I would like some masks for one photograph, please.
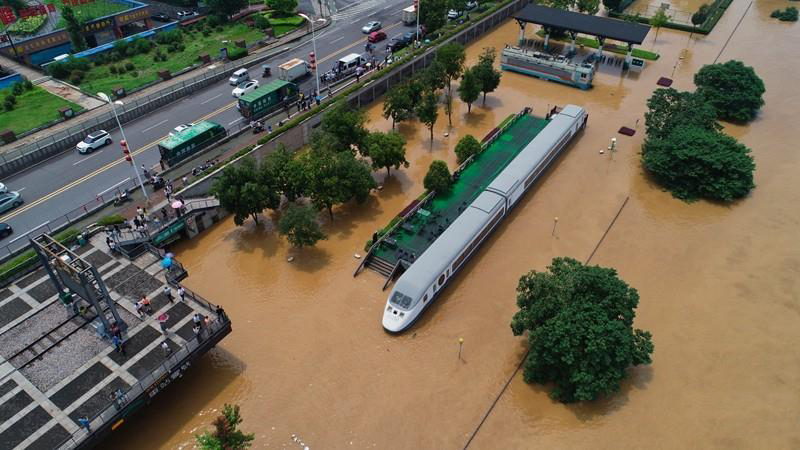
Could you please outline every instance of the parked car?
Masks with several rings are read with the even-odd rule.
[[[174,130],[169,132],[169,136],[174,136],[179,133],[194,126],[194,123],[190,123],[188,124],[181,124],[173,128],[173,129]]]
[[[187,11],[179,11],[177,14],[178,19],[181,20],[187,19],[195,16],[199,16],[199,13],[195,11],[191,11],[185,10]]]
[[[75,146],[80,154],[85,154],[90,153],[103,146],[111,144],[112,140],[108,132],[104,130],[99,130],[90,134],[82,141]]]
[[[396,36],[386,45],[386,50],[390,52],[396,52],[401,49],[406,47],[409,43],[401,36]]]
[[[232,92],[232,97],[238,98],[247,93],[251,92],[259,87],[259,82],[256,80],[248,80],[238,85]]]
[[[0,194],[5,193],[8,191],[7,187],[2,183],[0,183]]]
[[[478,7],[478,2],[476,1],[467,1],[465,5],[466,10],[470,11]]]
[[[403,34],[403,38],[407,44],[407,45],[413,43],[416,38],[416,32],[411,31]]]
[[[451,20],[459,18],[463,13],[462,11],[458,11],[454,9],[450,9],[452,10],[449,10],[447,15],[448,19],[452,19]]]
[[[251,78],[247,69],[245,68],[241,68],[236,70],[229,79],[229,84],[233,86],[237,86],[242,83],[250,79]]]
[[[381,22],[377,21],[371,21],[366,24],[366,25],[362,27],[362,32],[366,34],[368,34],[372,32],[380,30],[382,26]]]
[[[368,37],[368,42],[373,43],[379,42],[386,39],[387,36],[385,32],[381,31],[374,31],[376,32],[371,32]]]
[[[170,19],[167,15],[163,13],[159,13],[152,16],[152,19],[162,22],[169,22],[173,19]]]
[[[16,191],[11,191],[0,195],[0,213],[3,213],[9,210],[17,207],[21,205],[24,201],[20,193]]]
[[[0,223],[0,239],[2,239],[9,236],[13,233],[13,228],[9,225],[6,223]]]

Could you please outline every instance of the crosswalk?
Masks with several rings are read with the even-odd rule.
[[[350,20],[364,16],[364,13],[375,8],[377,6],[383,2],[380,0],[367,0],[362,2],[354,3],[338,9],[339,10],[330,16],[335,21]]]

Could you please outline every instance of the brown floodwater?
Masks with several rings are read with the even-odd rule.
[[[186,284],[223,306],[233,319],[234,332],[146,410],[119,431],[114,445],[125,449],[187,447],[225,402],[241,404],[245,429],[256,433],[256,448],[300,448],[291,435],[296,435],[311,448],[463,448],[525,352],[525,340],[510,334],[516,282],[529,269],[543,270],[553,256],[566,255],[586,260],[626,197],[630,199],[591,262],[614,267],[642,295],[635,325],[654,333],[654,364],[633,370],[618,396],[572,407],[551,401],[545,388],[525,384],[517,374],[472,442],[472,448],[799,448],[800,324],[800,246],[796,237],[800,216],[799,155],[792,144],[798,137],[795,115],[800,90],[794,80],[800,26],[770,20],[769,11],[785,4],[773,0],[754,3],[719,60],[740,59],[755,67],[767,86],[764,112],[749,126],[726,126],[726,131],[752,148],[757,165],[756,188],[748,198],[727,206],[702,201],[687,205],[659,189],[643,175],[638,159],[646,100],[659,77],[674,74],[676,89],[692,89],[692,73],[714,60],[749,3],[736,0],[710,36],[695,36],[662,29],[655,47],[663,56],[637,76],[621,77],[617,69],[602,67],[594,88],[587,92],[505,72],[499,90],[467,115],[465,106],[456,101],[449,137],[446,116],[439,117],[432,146],[426,129],[415,122],[397,127],[408,139],[409,169],[374,174],[384,188],[363,205],[337,207],[333,224],[321,215],[330,238],[311,249],[294,251],[275,233],[269,221],[258,228],[250,221],[237,229],[230,218],[175,250],[191,274]],[[422,191],[421,180],[431,159],[443,159],[455,167],[454,144],[467,132],[480,138],[507,115],[529,105],[541,116],[549,105],[582,104],[590,113],[589,126],[499,228],[409,334],[388,336],[380,326],[387,291],[380,291],[384,280],[369,270],[352,277],[365,240]],[[515,42],[518,27],[509,22],[468,49],[470,63],[483,47]],[[389,129],[377,103],[368,110],[371,129]],[[639,132],[631,138],[615,134],[619,126],[637,126]],[[618,153],[598,153],[617,135]],[[457,359],[459,337],[464,338],[463,360]],[[554,217],[559,217],[555,236],[551,236]]]

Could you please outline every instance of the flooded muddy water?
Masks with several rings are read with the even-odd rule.
[[[186,284],[229,311],[235,331],[149,407],[115,434],[115,448],[181,448],[193,444],[192,434],[206,427],[224,402],[241,404],[245,430],[256,432],[255,448],[301,448],[291,439],[293,433],[311,448],[463,448],[525,353],[525,339],[512,336],[508,323],[515,310],[514,291],[519,276],[531,269],[543,270],[553,256],[566,255],[585,261],[625,199],[629,201],[591,262],[612,267],[642,295],[635,325],[654,333],[654,364],[633,370],[619,395],[580,406],[566,406],[549,400],[545,387],[526,385],[517,374],[471,443],[472,448],[799,448],[800,325],[800,245],[796,237],[800,216],[800,161],[793,144],[799,137],[794,117],[800,91],[794,80],[800,26],[770,20],[769,12],[785,3],[771,0],[753,4],[719,59],[737,58],[754,67],[767,85],[763,114],[749,126],[726,126],[726,131],[752,148],[757,165],[756,188],[748,198],[730,205],[680,202],[649,182],[637,161],[643,134],[645,102],[659,77],[674,75],[676,89],[693,89],[692,73],[716,58],[749,3],[736,0],[709,37],[661,29],[655,48],[663,56],[638,75],[621,76],[618,68],[602,67],[593,90],[583,91],[505,72],[499,89],[466,115],[466,107],[456,100],[450,134],[442,111],[430,145],[427,130],[414,121],[397,127],[408,139],[409,169],[374,174],[384,188],[365,204],[336,208],[334,222],[321,215],[330,238],[313,249],[293,251],[268,223],[257,228],[252,221],[237,229],[229,218],[199,238],[174,249],[191,274]],[[369,270],[352,277],[365,241],[423,190],[421,181],[431,159],[443,159],[455,168],[454,144],[467,132],[479,138],[509,114],[529,105],[541,116],[549,105],[580,104],[590,112],[588,127],[496,231],[409,334],[388,336],[380,326],[387,291],[381,291],[384,280]],[[515,42],[517,24],[507,23],[468,49],[468,61],[474,63],[481,48]],[[371,129],[390,129],[377,103],[368,109]],[[619,141],[617,154],[599,153],[615,135]],[[634,138],[615,134],[620,125],[638,129]],[[463,361],[458,361],[458,338],[464,338]],[[551,236],[554,217],[559,217],[555,236]]]

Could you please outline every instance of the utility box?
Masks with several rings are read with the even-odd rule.
[[[163,71],[158,71],[158,74],[160,78],[164,81],[171,79],[171,73],[167,70],[161,70]]]
[[[116,87],[112,89],[112,92],[116,99],[117,98],[122,98],[126,96],[126,92],[124,87]]]
[[[74,110],[70,107],[66,107],[59,109],[60,116],[64,119],[67,120],[75,116]]]
[[[16,137],[14,132],[10,130],[2,130],[4,131],[0,131],[0,141],[1,139],[4,144],[7,144],[15,141]]]

